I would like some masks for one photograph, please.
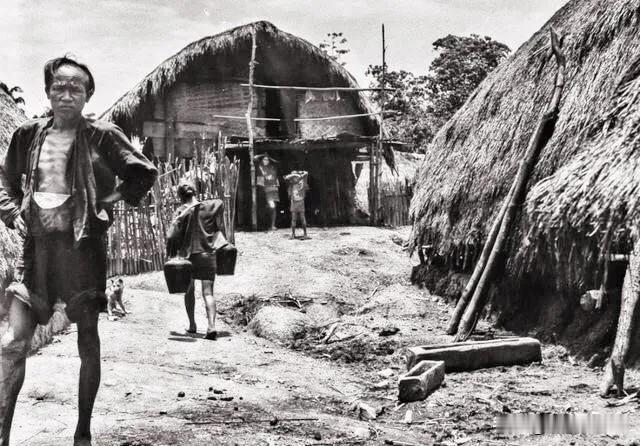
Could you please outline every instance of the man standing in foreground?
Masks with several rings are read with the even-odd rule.
[[[0,169],[0,217],[8,227],[19,231],[25,238],[21,279],[6,290],[9,306],[9,328],[0,340],[0,446],[8,446],[12,419],[18,394],[24,381],[26,359],[36,324],[47,324],[57,300],[65,301],[68,318],[78,326],[78,348],[81,364],[79,381],[78,422],[74,437],[74,446],[91,446],[90,424],[93,407],[100,381],[100,342],[98,332],[98,316],[105,303],[106,271],[106,245],[104,235],[111,222],[111,208],[120,198],[131,204],[137,204],[153,185],[157,175],[155,167],[133,147],[119,128],[110,123],[89,120],[82,116],[82,110],[94,92],[95,86],[92,74],[86,66],[66,57],[48,61],[44,68],[45,89],[54,117],[28,121],[14,133],[3,165]],[[116,188],[116,175],[122,182]]]

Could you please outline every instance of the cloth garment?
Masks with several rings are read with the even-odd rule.
[[[217,258],[215,252],[202,252],[200,253],[194,253],[190,255],[188,259],[192,264],[192,278],[196,280],[214,280],[217,272]]]
[[[193,254],[215,252],[215,246],[218,233],[223,231],[224,226],[222,221],[224,204],[221,200],[216,199],[199,202],[193,205],[182,205],[176,211],[167,235],[167,253],[169,257],[179,256],[188,259]]]
[[[24,242],[22,255],[18,267],[24,271],[24,285],[28,291],[20,290],[19,284],[11,284],[6,290],[7,295],[17,298],[32,308],[38,323],[44,325],[48,322],[53,313],[56,302],[61,299],[66,305],[65,309],[70,321],[75,322],[86,312],[98,312],[105,308],[106,302],[105,290],[106,286],[107,264],[106,242],[104,237],[84,238],[78,247],[74,247],[74,233],[70,232],[51,234],[41,237],[27,237]]]
[[[285,177],[285,180],[289,183],[288,190],[290,201],[290,212],[304,212],[305,207],[304,202],[306,194],[309,188],[307,183],[308,173],[305,171],[295,171]]]
[[[277,169],[271,164],[267,166],[258,165],[258,175],[257,184],[261,184],[264,189],[266,202],[279,202],[279,189],[280,183],[278,177]]]
[[[304,207],[301,208],[303,209],[291,209],[292,220],[295,222],[299,222],[304,225],[306,225],[306,221]]]
[[[70,156],[68,171],[71,181],[72,218],[74,242],[77,247],[84,238],[99,237],[105,233],[111,223],[110,210],[100,207],[100,200],[116,190],[120,192],[127,203],[137,205],[152,186],[157,176],[157,170],[143,154],[135,149],[121,130],[116,126],[107,122],[82,118],[78,125]],[[28,226],[31,222],[32,200],[40,152],[48,131],[53,123],[53,118],[43,118],[29,121],[17,129],[14,133],[3,164],[0,168],[0,217],[9,228],[13,228],[14,220],[21,212]],[[116,176],[122,181],[116,188]]]
[[[75,322],[86,312],[98,311],[105,305],[106,267],[106,248],[104,235],[111,222],[109,211],[100,207],[101,199],[118,190],[129,204],[136,204],[144,197],[155,181],[157,170],[141,153],[136,151],[119,128],[109,123],[84,119],[80,120],[71,146],[66,175],[70,198],[36,193],[38,186],[37,170],[41,151],[54,118],[30,120],[15,131],[0,171],[0,217],[8,227],[12,228],[16,217],[22,214],[29,232],[16,268],[23,271],[24,283],[13,283],[7,289],[7,295],[21,300],[31,307],[38,322],[44,325],[49,320],[56,300],[64,300],[68,317]],[[116,175],[123,181],[116,188]]]

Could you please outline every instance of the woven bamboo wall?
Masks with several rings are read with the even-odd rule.
[[[154,118],[160,120],[175,118],[176,121],[205,123],[218,126],[224,135],[247,136],[246,120],[234,120],[213,117],[214,115],[245,116],[249,99],[249,89],[240,86],[241,81],[218,81],[216,82],[204,82],[196,84],[178,83],[169,92],[166,97],[166,113],[162,103],[157,104],[154,113]],[[254,102],[253,115],[260,117],[264,116],[264,92],[258,91],[257,96],[258,100]],[[260,121],[254,123],[254,136],[259,137],[265,136],[265,123]]]
[[[298,101],[298,114],[300,118],[337,116],[344,115],[348,115],[361,113],[356,107],[351,97],[340,95],[338,100],[331,99],[329,94],[327,98],[322,94],[316,94],[314,99],[308,100],[303,97]],[[342,133],[348,133],[356,135],[363,135],[365,130],[363,125],[362,118],[352,118],[348,119],[337,119],[317,121],[303,121],[299,123],[299,131],[300,137],[307,139],[313,139],[331,137],[336,136]]]

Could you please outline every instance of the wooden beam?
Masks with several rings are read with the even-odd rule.
[[[219,131],[219,126],[210,124],[176,121],[174,128],[174,138],[201,139],[204,134],[206,139],[216,139]],[[143,124],[143,136],[157,138],[162,138],[166,136],[167,126],[164,121],[145,121]]]
[[[249,96],[249,101],[246,114],[246,119],[248,131],[249,143],[249,157],[251,180],[251,195],[252,199],[251,212],[251,225],[253,231],[257,231],[257,202],[256,179],[256,171],[254,159],[254,146],[253,129],[251,117],[254,101],[254,89],[250,87]],[[256,34],[255,27],[251,27],[252,45],[251,58],[249,64],[249,87],[253,86],[255,66],[256,42]]]
[[[442,361],[421,361],[399,379],[398,388],[399,393],[397,398],[402,402],[410,402],[423,400],[438,387],[440,386],[444,379],[445,375],[445,363]]]
[[[265,85],[255,84],[248,84],[244,83],[240,85],[244,87],[249,87],[253,89],[265,89],[288,90],[298,90],[327,91],[381,91],[383,88],[371,88],[349,87],[316,87],[294,86]],[[386,91],[396,91],[396,89],[386,89]]]
[[[354,114],[350,115],[342,115],[323,117],[298,118],[293,119],[295,122],[312,121],[334,120],[337,119],[346,119],[364,117],[372,116],[377,115],[382,113],[375,112],[373,113]]]
[[[245,120],[248,118],[245,116],[241,116],[221,115],[213,115],[214,118],[228,119],[237,120]],[[255,117],[254,117],[250,117],[250,120],[255,121],[283,121],[282,119],[278,118]]]
[[[463,342],[459,343],[412,347],[407,349],[407,369],[411,369],[421,360],[444,361],[446,373],[453,372],[470,371],[490,367],[526,364],[541,361],[541,346],[539,341],[533,338],[515,338],[510,338],[476,342]]]
[[[296,122],[311,121],[335,120],[337,119],[349,119],[363,117],[373,116],[381,114],[380,112],[375,112],[371,113],[367,113],[347,115],[340,115],[320,117],[295,118],[292,120]],[[246,115],[244,116],[220,115],[213,115],[214,118],[238,120],[245,120],[247,119]],[[250,120],[255,121],[286,121],[286,119],[277,118],[255,117],[250,117]]]

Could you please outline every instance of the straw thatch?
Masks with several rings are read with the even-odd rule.
[[[286,76],[290,76],[289,82],[297,78],[305,82],[300,86],[315,87],[358,87],[357,82],[348,71],[316,46],[303,39],[280,30],[265,20],[244,25],[212,36],[203,38],[188,45],[183,49],[163,62],[132,89],[126,93],[111,107],[103,114],[101,118],[115,122],[128,133],[140,136],[142,122],[152,117],[152,104],[155,97],[160,96],[168,90],[195,66],[206,62],[214,67],[222,62],[236,65],[234,76],[248,80],[252,28],[256,30],[257,56],[256,77],[263,73],[268,77],[281,79]],[[360,93],[355,95],[358,108],[364,113],[376,112],[365,94]],[[370,127],[369,134],[377,134],[379,118],[373,115],[367,122]],[[269,56],[276,53],[275,57]]]
[[[638,149],[640,74],[640,0],[571,0],[552,17],[550,21],[515,53],[492,72],[451,120],[443,127],[427,150],[411,209],[413,224],[412,247],[431,243],[443,254],[464,242],[471,233],[486,235],[514,178],[530,137],[551,96],[555,64],[546,62],[549,43],[548,30],[550,24],[565,36],[564,51],[567,56],[566,87],[554,133],[542,153],[530,182],[526,218],[521,218],[511,240],[511,251],[529,259],[524,269],[541,268],[540,262],[534,267],[530,260],[542,246],[570,258],[576,246],[598,247],[613,239],[602,234],[632,223],[638,216],[637,198],[640,181],[640,153]]]
[[[0,89],[0,156],[4,161],[4,156],[9,145],[13,133],[21,123],[27,119],[23,112],[15,103],[11,97]],[[9,278],[12,274],[14,263],[19,253],[19,238],[13,230],[9,230],[2,224],[0,224],[0,292],[3,295],[5,287],[8,283]]]

